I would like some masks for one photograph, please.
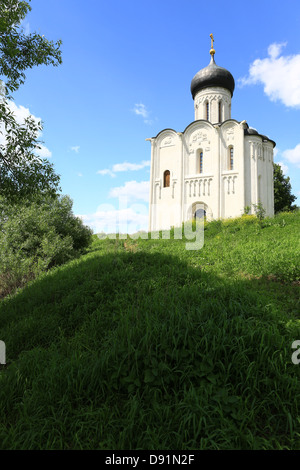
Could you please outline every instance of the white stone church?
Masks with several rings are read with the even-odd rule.
[[[212,42],[210,64],[195,75],[191,83],[191,91],[194,102],[195,120],[188,125],[182,133],[171,129],[165,129],[158,133],[156,137],[149,139],[151,143],[150,198],[149,211],[149,230],[152,231],[181,226],[182,222],[205,215],[208,220],[241,216],[246,206],[251,206],[251,213],[255,213],[252,205],[261,202],[268,216],[274,216],[273,157],[274,141],[250,128],[245,121],[239,122],[231,118],[231,101],[235,86],[234,78],[229,71],[216,65],[214,58],[215,52],[213,45],[214,40],[211,34]],[[200,204],[202,208],[197,210]]]

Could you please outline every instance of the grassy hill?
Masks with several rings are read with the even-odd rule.
[[[247,216],[234,220],[205,224],[205,244],[200,251],[186,251],[185,240],[100,240],[96,236],[87,254],[63,266],[51,270],[0,303],[0,340],[5,341],[7,350],[7,366],[0,366],[0,449],[146,449],[150,450],[245,449],[300,449],[300,366],[292,363],[292,342],[300,339],[299,299],[300,259],[299,238],[300,212],[293,214],[281,214],[260,224],[256,218]]]

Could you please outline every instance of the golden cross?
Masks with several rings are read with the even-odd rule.
[[[215,52],[213,42],[214,44],[214,39],[213,34],[210,34],[211,40],[211,46],[210,53],[212,57],[214,56]]]

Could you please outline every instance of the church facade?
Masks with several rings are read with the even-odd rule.
[[[149,210],[149,231],[168,229],[172,226],[179,227],[184,222],[205,215],[208,220],[234,217],[242,215],[246,206],[252,207],[250,213],[254,213],[253,204],[261,203],[269,217],[274,215],[273,158],[274,141],[250,128],[246,121],[239,122],[231,118],[231,101],[235,86],[234,78],[229,71],[217,65],[214,59],[213,38],[212,34],[211,63],[197,73],[191,83],[191,91],[194,102],[195,120],[187,126],[183,132],[177,132],[172,129],[164,129],[155,137],[147,140],[151,141],[150,199]]]

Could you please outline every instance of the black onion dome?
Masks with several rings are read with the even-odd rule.
[[[222,67],[220,67],[215,63],[213,54],[209,65],[198,72],[194,77],[191,83],[191,92],[194,99],[196,93],[202,89],[209,87],[222,87],[229,90],[232,97],[235,86],[235,82],[232,75],[229,71]]]

